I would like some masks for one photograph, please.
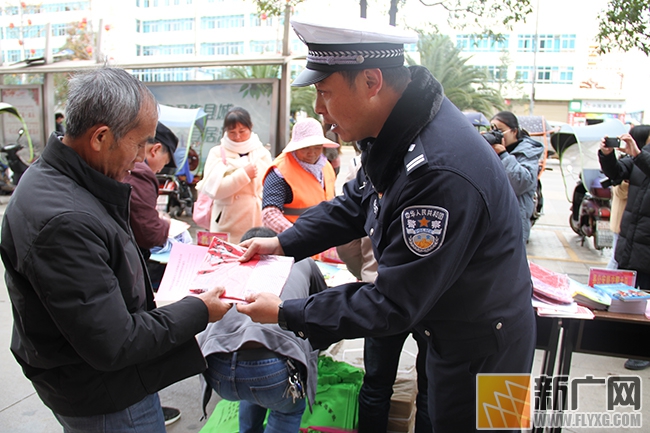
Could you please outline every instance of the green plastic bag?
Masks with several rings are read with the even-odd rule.
[[[334,427],[345,429],[353,429],[357,427],[358,411],[358,396],[363,380],[364,370],[343,362],[335,361],[331,357],[321,356],[318,361],[318,382],[315,399],[312,405],[312,412],[307,408],[304,413],[301,423],[301,428],[307,428],[311,426]],[[239,402],[234,401],[221,400],[217,405],[204,426],[199,433],[239,433],[239,428],[238,418],[239,414]]]
[[[318,361],[318,382],[316,395],[312,407],[312,413],[307,409],[303,415],[301,427],[306,428],[312,426],[335,427],[346,429],[353,429],[357,427],[358,413],[358,395],[363,381],[364,371],[344,362],[335,361],[331,357],[321,356]]]
[[[221,400],[215,407],[215,408],[208,420],[199,433],[239,433],[239,424],[238,420],[239,416],[239,402],[235,401]]]

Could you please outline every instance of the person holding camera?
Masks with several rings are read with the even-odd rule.
[[[602,139],[598,156],[602,171],[615,184],[619,184],[625,180],[629,181],[628,197],[620,224],[620,231],[614,253],[619,269],[627,269],[637,271],[636,284],[641,290],[650,291],[650,247],[647,240],[647,234],[650,229],[650,205],[648,199],[650,195],[650,153],[648,145],[650,141],[650,125],[637,125],[626,133],[617,138],[607,137]],[[650,367],[650,361],[633,359],[628,359],[624,365],[627,370],[641,370]],[[615,149],[627,155],[618,160]]]
[[[500,158],[506,171],[508,178],[517,198],[522,224],[524,244],[528,242],[531,225],[531,219],[534,209],[534,195],[537,185],[537,177],[539,166],[539,160],[544,150],[543,144],[529,137],[528,132],[521,128],[517,118],[511,111],[501,111],[491,118],[492,131],[482,134]]]

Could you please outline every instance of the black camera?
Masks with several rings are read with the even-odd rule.
[[[497,130],[492,130],[482,134],[482,135],[487,142],[491,145],[500,144],[502,143],[504,137],[503,133]]]

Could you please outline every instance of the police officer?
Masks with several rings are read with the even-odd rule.
[[[282,301],[268,293],[251,298],[249,304],[237,308],[261,323],[277,323],[311,342],[313,348],[325,348],[339,339],[392,335],[414,328],[428,341],[427,364],[430,415],[435,433],[475,431],[476,427],[476,373],[530,373],[535,343],[535,319],[531,303],[532,285],[523,242],[517,202],[500,160],[460,112],[444,95],[442,87],[425,67],[404,67],[404,44],[416,42],[414,35],[359,19],[352,23],[325,26],[306,19],[292,19],[292,26],[308,47],[307,68],[295,79],[293,86],[315,85],[317,92],[316,110],[344,141],[357,141],[362,151],[362,167],[356,178],[345,185],[344,194],[306,211],[292,228],[273,238],[249,240],[241,244],[248,248],[244,261],[256,254],[286,254],[299,259],[367,235],[371,239],[379,271],[374,284],[360,283],[342,285],[304,299]]]

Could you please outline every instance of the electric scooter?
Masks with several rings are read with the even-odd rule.
[[[601,250],[612,246],[613,238],[609,223],[610,217],[611,183],[599,169],[583,169],[582,173],[583,179],[577,183],[573,193],[572,212],[570,219],[570,225],[573,231],[580,236],[583,246],[587,237],[593,237],[594,248]],[[588,191],[584,186],[588,186]]]
[[[15,143],[6,145],[0,148],[0,152],[3,153],[8,167],[12,174],[11,179],[11,183],[15,186],[17,186],[22,176],[29,166],[17,153],[25,147],[18,142],[24,133],[23,129],[18,130],[19,135]]]

